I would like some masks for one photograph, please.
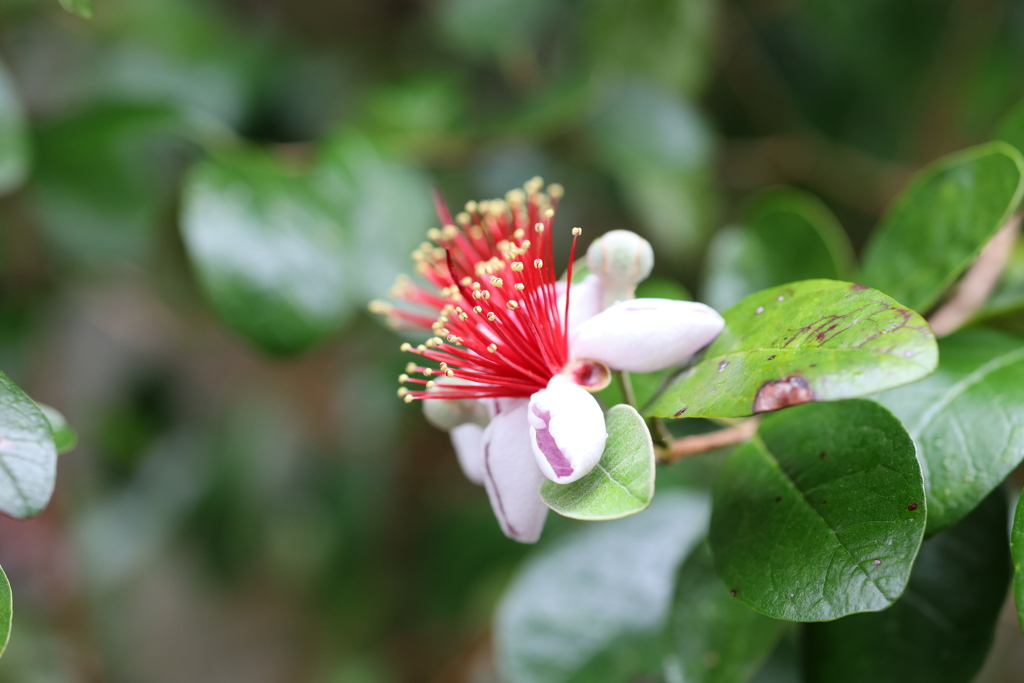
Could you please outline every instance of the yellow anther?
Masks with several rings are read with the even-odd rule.
[[[401,344],[400,349],[403,352],[409,352],[412,348],[410,343],[406,342],[406,343]]]
[[[393,310],[393,305],[388,302],[380,300],[374,300],[369,303],[369,309],[371,313],[382,315],[387,315]]]
[[[553,183],[548,186],[548,193],[552,198],[559,199],[564,196],[564,188],[561,184]]]
[[[478,305],[473,308],[473,311],[478,314],[482,313],[482,307]]]
[[[487,347],[488,352],[494,353],[497,349],[497,345],[493,343]]]
[[[448,369],[448,364],[445,362],[439,362],[439,367],[441,371],[444,371]]]
[[[491,276],[490,282],[493,286],[498,287],[503,287],[503,279],[495,276]]]
[[[515,310],[517,309],[519,304],[514,300],[511,300],[507,302],[507,307],[511,310]]]
[[[510,264],[511,268],[514,272],[520,272],[524,269],[523,262],[515,261]]]
[[[446,377],[450,378],[454,377],[454,373],[452,369],[447,369],[445,372]]]
[[[403,398],[407,396],[409,392],[408,388],[404,387],[400,387],[397,391],[398,397]]]
[[[431,380],[427,382],[425,386],[426,386],[427,390],[432,389],[436,386],[435,382]]]
[[[474,290],[476,291],[473,291],[472,295],[474,299],[479,299],[483,297],[483,293],[479,290]]]
[[[543,233],[545,229],[545,227],[543,223],[537,222],[534,227],[535,232],[539,233]]]
[[[525,288],[525,284],[520,282],[515,284],[514,287],[517,291],[523,291]]]
[[[524,240],[521,245],[522,251],[525,254],[525,250],[529,249],[531,245],[532,244],[530,240]]]
[[[411,374],[416,372],[417,371],[417,367],[415,363],[410,362],[406,364],[405,372]]]
[[[579,227],[573,227],[572,232],[573,236],[577,236],[581,235],[582,231],[583,230]]]
[[[434,342],[435,346],[439,346],[443,345],[444,341],[439,337],[435,337],[431,339]]]
[[[442,228],[441,232],[444,239],[449,241],[455,239],[458,234],[458,229],[453,225],[447,225]]]
[[[463,226],[467,226],[471,223],[471,218],[469,214],[465,212],[459,212],[455,217],[456,221]]]
[[[487,316],[487,320],[491,322],[493,322],[496,318],[496,314],[493,312],[488,312]]]
[[[435,242],[440,241],[442,233],[439,228],[432,228],[427,231],[427,237],[431,240]]]
[[[427,349],[425,345],[421,344],[416,347],[418,352],[422,353],[426,351]]]
[[[415,398],[411,395],[405,395],[403,399],[405,403],[412,403],[414,399]]]
[[[538,258],[534,260],[534,267],[538,269],[539,269],[543,267],[543,260]]]
[[[423,375],[427,377],[429,377],[433,375],[433,369],[432,369],[428,367],[423,370]]]
[[[447,337],[447,341],[450,343],[454,343],[458,340],[457,339],[456,335],[450,333]]]
[[[521,228],[517,228],[513,233],[513,238],[517,240],[522,240],[525,236],[525,231]]]
[[[486,300],[490,298],[490,292],[486,290],[485,289],[482,293],[482,297]]]
[[[468,201],[465,205],[465,210],[470,213],[474,213],[478,210],[478,206],[477,202],[473,201]]]
[[[528,181],[524,184],[524,188],[528,194],[533,194],[539,191],[543,187],[544,183],[543,179],[539,176],[535,176]]]
[[[551,208],[547,208],[543,213],[544,217],[549,218],[553,218],[555,214],[555,210]]]
[[[398,379],[400,383],[404,383],[408,381],[410,377],[406,374],[401,374]]]

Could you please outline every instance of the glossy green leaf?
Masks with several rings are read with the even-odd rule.
[[[795,189],[777,188],[760,193],[748,207],[738,226],[728,227],[718,232],[709,248],[702,300],[715,309],[724,310],[759,290],[798,280],[821,278],[843,280],[850,276],[853,266],[853,252],[847,236],[831,211],[816,196]]]
[[[91,0],[59,0],[61,7],[68,12],[81,18],[86,19],[93,19],[93,10]]]
[[[718,573],[739,599],[762,613],[779,619],[818,621],[835,619],[852,613],[885,609],[903,593],[924,534],[926,523],[924,487],[912,440],[892,413],[876,403],[863,399],[832,403],[804,405],[763,418],[756,439],[734,450],[723,466],[715,486],[710,538]]]
[[[654,495],[655,477],[655,455],[649,430],[642,417],[631,406],[620,404],[611,408],[605,415],[608,438],[601,460],[587,476],[564,486],[545,479],[540,492],[541,497],[550,508],[562,515],[578,519],[597,520],[615,519],[640,512],[649,506]]]
[[[994,142],[947,156],[927,167],[897,199],[885,216],[865,251],[861,281],[886,293],[908,307],[924,312],[931,308],[957,278],[973,261],[1018,205],[1024,192],[1024,160],[1016,149],[1003,142]]]
[[[65,418],[60,412],[48,405],[37,403],[37,405],[46,418],[52,431],[55,446],[58,454],[63,454],[71,450],[77,445],[78,439],[77,433],[71,427]]]
[[[346,271],[349,261],[343,228],[307,180],[274,159],[253,152],[203,161],[191,170],[185,184],[182,214],[182,233],[202,287],[223,321],[237,332],[269,352],[284,354],[303,352],[340,328],[352,310]]]
[[[807,630],[804,667],[807,683],[905,683],[915,681],[934,683],[970,683],[980,668],[991,645],[996,622],[1005,599],[1010,570],[1006,538],[1007,505],[1003,491],[995,491],[977,509],[954,526],[923,544],[905,593],[889,610],[875,614],[854,615],[831,623],[810,625]]]
[[[0,657],[6,649],[12,629],[13,611],[12,591],[8,580],[2,568],[0,568]]]
[[[49,422],[34,402],[12,381],[0,372],[0,512],[19,518],[29,517],[40,512],[50,500],[55,484],[57,455]]]
[[[777,287],[754,294],[724,313],[725,329],[707,351],[701,361],[678,378],[645,410],[646,414],[665,417],[734,417],[775,410],[810,401],[828,401],[862,396],[917,380],[934,371],[938,353],[933,333],[921,317],[880,292],[855,284],[824,280],[810,280]]]
[[[1022,630],[1024,630],[1024,496],[1020,496],[1018,500],[1014,515],[1011,531],[1011,557],[1014,569],[1013,582],[1013,593]]]
[[[735,598],[715,573],[711,554],[707,544],[700,544],[689,556],[678,573],[674,599],[666,629],[668,647],[665,662],[667,680],[691,683],[746,683],[770,655],[786,626],[786,622],[769,618],[751,609]]]
[[[674,579],[679,564],[704,532],[707,518],[707,500],[702,496],[672,491],[664,493],[642,514],[589,527],[536,554],[524,566],[513,581],[497,611],[495,629],[496,660],[503,679],[509,683],[560,683],[573,680],[591,683],[620,683],[646,673],[654,673],[660,666],[659,635],[671,602]]]
[[[1024,458],[1024,340],[992,330],[973,329],[957,333],[938,342],[941,362],[935,374],[917,383],[886,392],[875,397],[901,419],[917,445],[927,488],[929,505],[928,530],[930,534],[949,526],[965,516],[989,494]]]
[[[30,148],[28,128],[20,97],[13,81],[6,69],[0,64],[0,194],[5,194],[19,187],[25,180],[28,174],[30,163]]]

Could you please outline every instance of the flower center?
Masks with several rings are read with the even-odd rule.
[[[442,228],[428,231],[429,242],[424,243],[412,254],[419,274],[425,285],[403,276],[391,292],[407,306],[374,301],[370,310],[386,315],[394,328],[429,328],[434,335],[421,345],[402,344],[403,350],[421,356],[419,363],[410,363],[399,380],[404,384],[422,385],[422,389],[402,387],[398,393],[407,401],[428,398],[528,397],[543,387],[568,364],[568,318],[570,287],[558,283],[550,234],[562,188],[554,184],[543,193],[543,181],[537,177],[499,201],[471,202],[454,219],[438,194],[435,198]],[[574,228],[569,270],[570,275],[580,228]],[[461,382],[445,382],[449,378],[460,378]]]
[[[611,372],[608,366],[602,361],[586,359],[577,359],[569,362],[563,369],[562,373],[575,383],[590,392],[597,392],[607,387],[611,381]]]

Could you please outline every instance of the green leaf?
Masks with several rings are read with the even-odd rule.
[[[748,682],[772,652],[787,624],[755,612],[733,596],[715,573],[711,554],[707,544],[700,544],[689,556],[678,573],[674,599],[667,625],[668,650],[665,661],[667,680],[691,683],[743,683]]]
[[[809,626],[804,647],[807,683],[905,683],[915,681],[934,683],[970,683],[980,668],[991,645],[996,622],[1005,598],[1010,575],[1006,537],[1007,505],[1003,491],[996,491],[960,523],[924,543],[904,595],[891,609],[875,614],[856,615],[830,623]]]
[[[503,679],[513,683],[560,683],[572,680],[594,683],[620,683],[642,674],[655,672],[661,666],[658,639],[671,602],[674,577],[680,562],[706,529],[707,500],[702,496],[671,491],[663,493],[644,514],[589,527],[534,555],[516,576],[497,610],[495,629],[496,659]]]
[[[57,455],[49,422],[34,402],[12,381],[0,372],[0,511],[16,518],[25,518],[39,513],[49,501],[55,485]]]
[[[26,117],[15,85],[6,68],[0,63],[0,194],[6,194],[23,184],[29,172],[31,151]]]
[[[9,641],[12,628],[13,612],[12,591],[8,580],[2,568],[0,568],[0,657],[3,654]]]
[[[346,269],[349,262],[343,229],[308,181],[275,159],[256,152],[246,152],[204,161],[193,167],[185,182],[182,216],[183,236],[203,289],[225,324],[268,352],[282,354],[301,353],[342,327],[351,310]]]
[[[735,417],[769,411],[809,401],[828,401],[862,396],[920,379],[933,371],[937,363],[937,349],[933,333],[921,317],[880,292],[855,284],[824,280],[809,280],[769,289],[750,296],[724,313],[725,329],[707,351],[703,360],[679,377],[653,403],[645,414],[668,417]]]
[[[1024,496],[1020,496],[1015,510],[1011,531],[1010,546],[1014,571],[1013,578],[1013,592],[1019,620],[1022,630],[1024,630]]]
[[[856,612],[884,610],[904,591],[926,527],[925,492],[913,442],[898,420],[883,407],[867,399],[806,405],[763,418],[756,439],[734,450],[724,464],[715,485],[710,539],[719,575],[740,600],[770,617],[801,621],[831,620]]]
[[[93,10],[91,0],[59,0],[61,7],[68,12],[79,17],[87,20],[93,18]]]
[[[71,450],[77,445],[78,439],[77,433],[72,429],[65,418],[60,412],[48,405],[37,403],[37,405],[46,418],[52,431],[53,438],[58,455],[63,454]]]
[[[948,288],[971,263],[1017,207],[1024,192],[1024,160],[1016,149],[1003,142],[994,142],[944,157],[923,170],[889,209],[865,251],[862,281],[890,295],[913,310],[926,311],[936,303]]]
[[[649,506],[654,495],[655,477],[655,456],[651,436],[643,419],[632,406],[621,404],[611,408],[605,416],[608,439],[600,461],[588,475],[570,484],[561,485],[545,480],[540,491],[541,497],[550,508],[559,514],[577,519],[596,520],[616,519],[640,512]]]
[[[778,188],[761,192],[747,208],[739,226],[728,227],[718,232],[709,248],[707,271],[702,300],[718,310],[724,310],[757,291],[797,280],[821,278],[841,280],[849,278],[853,267],[853,252],[847,236],[831,211],[816,196],[795,189]]]
[[[917,445],[927,488],[929,506],[928,533],[932,534],[957,522],[983,500],[1024,458],[1024,340],[991,330],[974,329],[958,333],[939,341],[941,363],[935,374],[920,382],[880,394],[875,398],[900,418]]]

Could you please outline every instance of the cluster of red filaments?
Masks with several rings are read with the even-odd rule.
[[[421,283],[402,275],[391,292],[400,305],[377,301],[371,304],[371,311],[387,316],[393,328],[430,330],[434,335],[421,345],[402,344],[402,350],[420,356],[399,378],[403,384],[398,393],[406,402],[428,398],[456,399],[498,397],[527,397],[546,386],[551,378],[562,371],[568,360],[567,318],[569,305],[567,290],[564,308],[559,305],[551,234],[556,208],[564,190],[556,184],[545,187],[541,178],[534,178],[521,189],[509,192],[504,199],[466,203],[465,210],[453,218],[440,196],[435,197],[442,228],[429,230],[428,239],[412,254]],[[574,227],[569,280],[580,228]]]

